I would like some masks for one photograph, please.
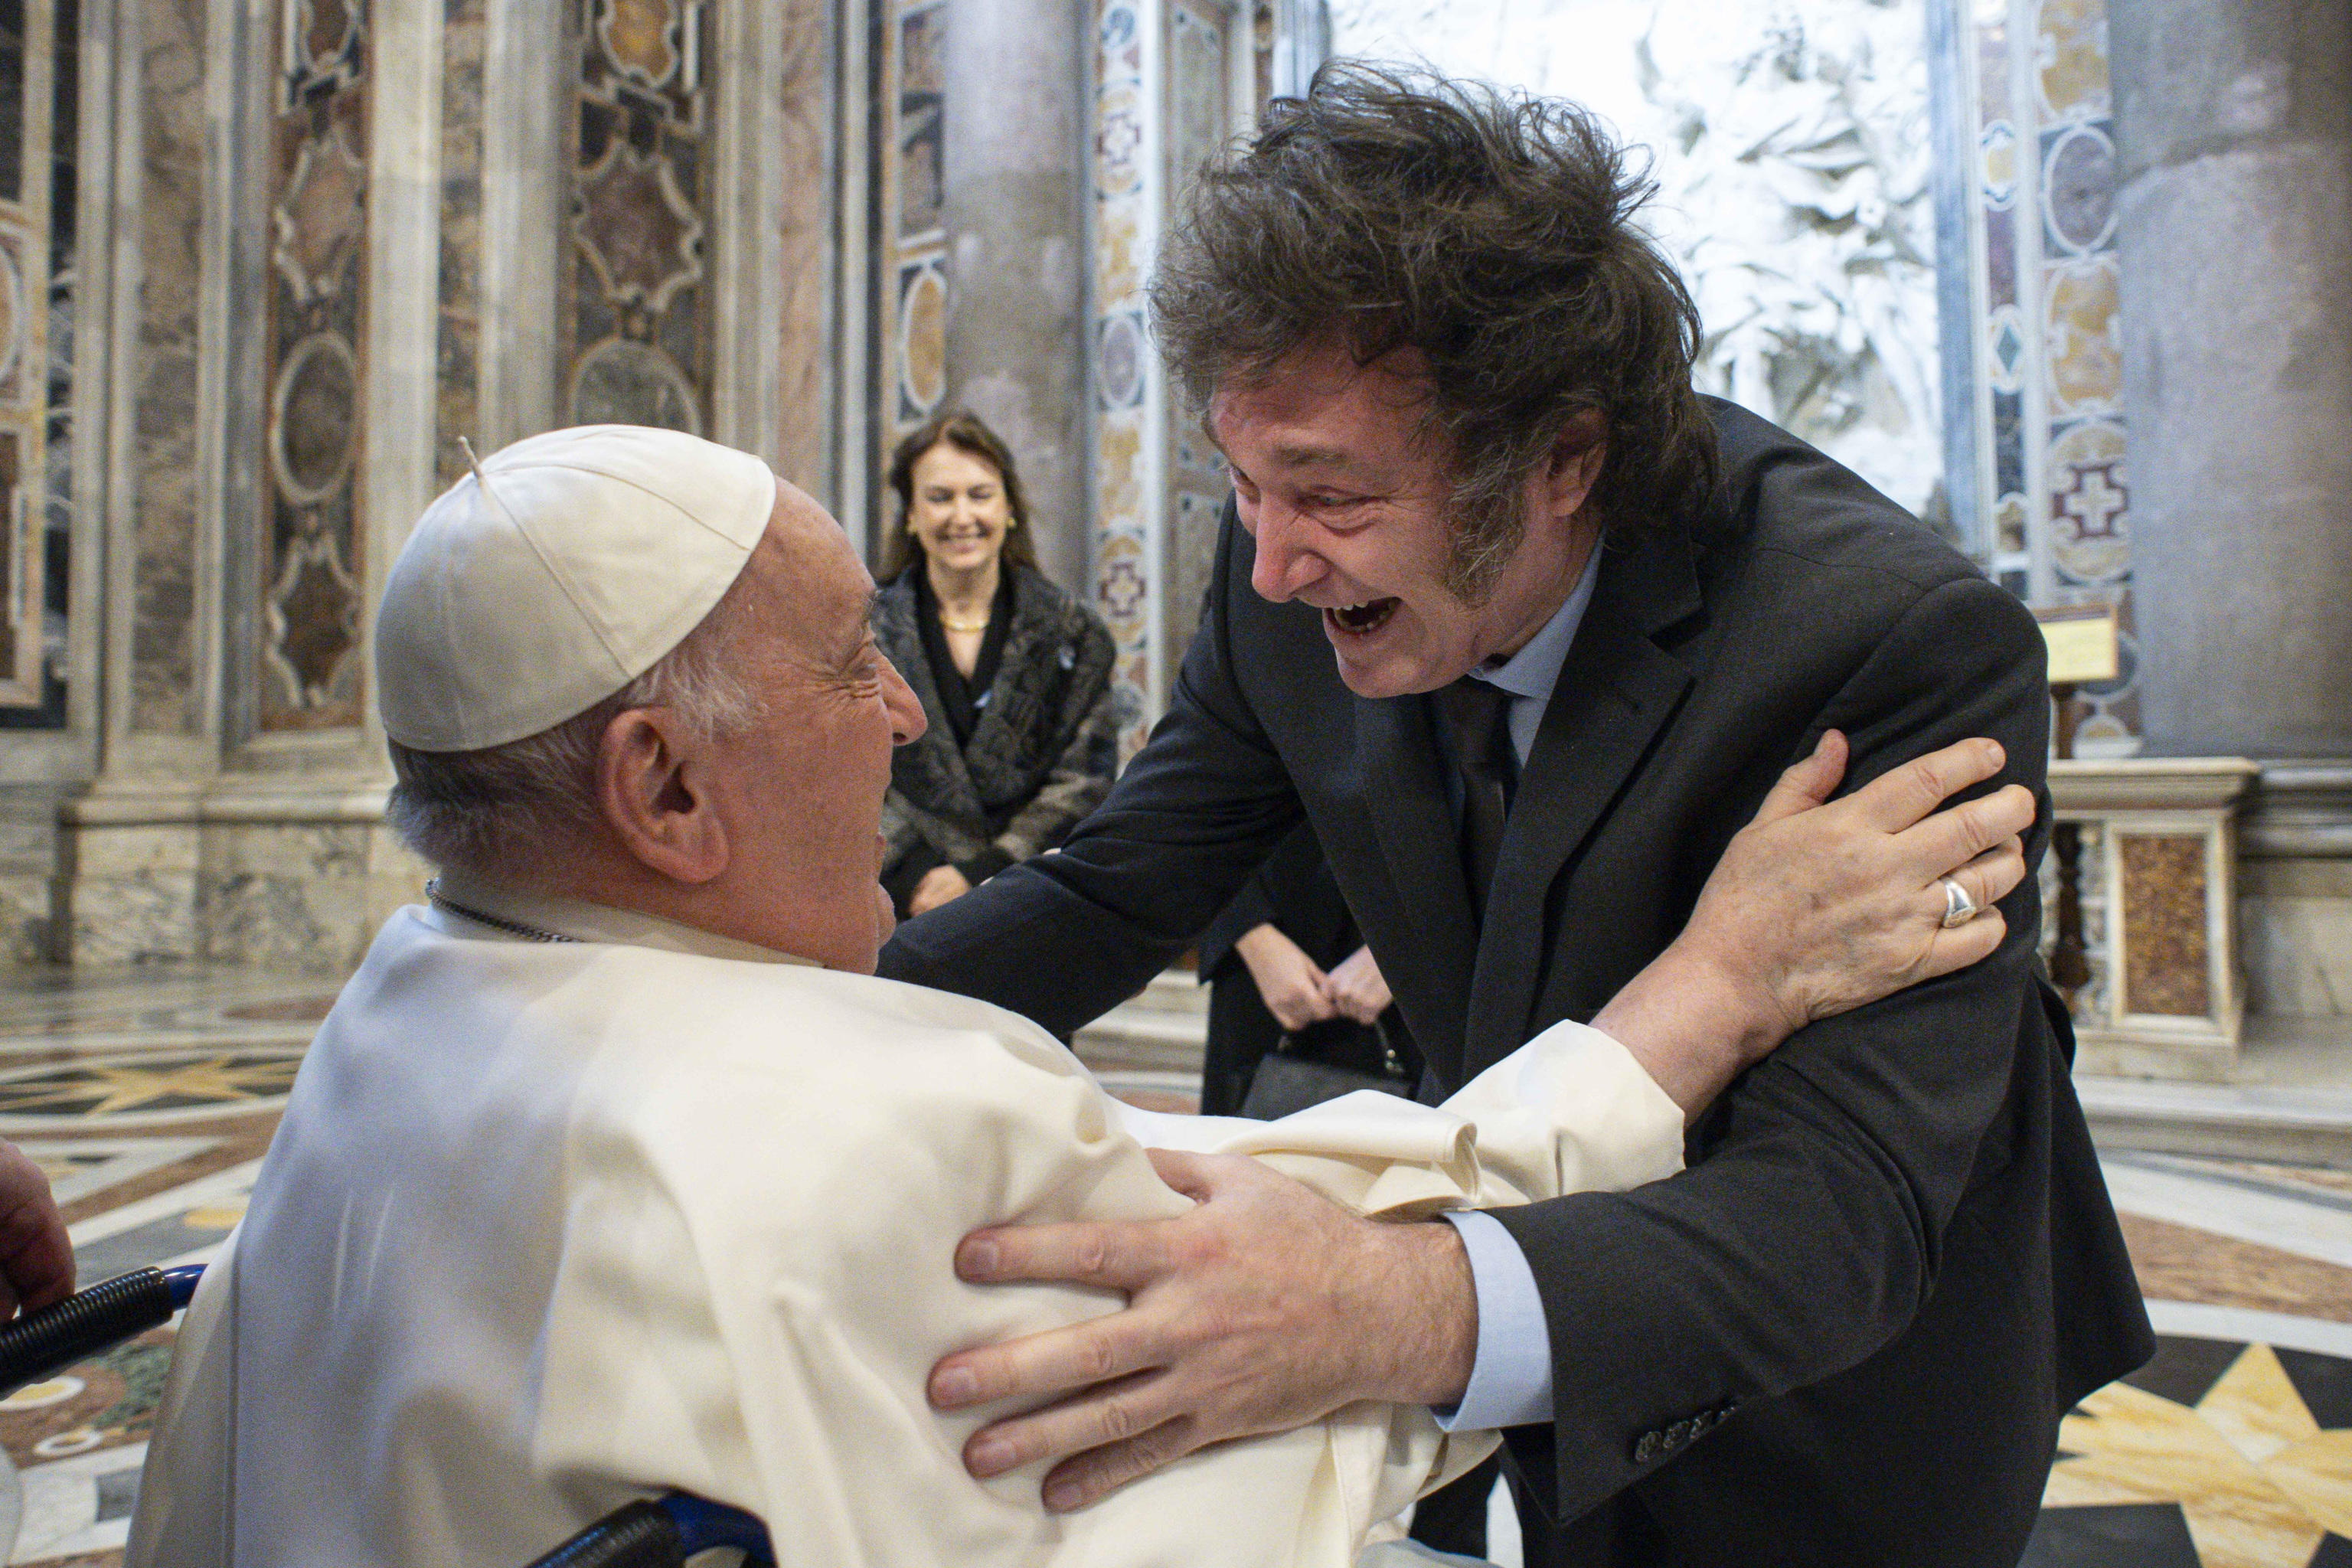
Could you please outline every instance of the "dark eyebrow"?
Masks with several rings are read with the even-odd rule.
[[[1278,464],[1294,467],[1328,468],[1344,468],[1353,465],[1353,457],[1336,448],[1312,446],[1285,446],[1276,447],[1273,455]],[[1242,472],[1204,418],[1200,426],[1203,436],[1234,472]]]
[[[1341,468],[1351,466],[1354,460],[1351,456],[1333,448],[1316,447],[1277,447],[1275,455],[1277,461],[1289,467],[1311,467]]]

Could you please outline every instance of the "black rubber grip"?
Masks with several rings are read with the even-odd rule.
[[[653,1502],[639,1500],[621,1508],[531,1563],[529,1568],[682,1568],[687,1554],[680,1531],[668,1513]]]
[[[112,1279],[0,1328],[0,1396],[106,1350],[118,1342],[167,1321],[175,1310],[163,1272],[149,1267]]]

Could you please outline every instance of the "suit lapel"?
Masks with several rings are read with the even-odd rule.
[[[1442,761],[1424,698],[1355,699],[1359,798],[1370,817],[1402,905],[1415,923],[1410,946],[1400,944],[1381,957],[1383,965],[1396,964],[1391,990],[1423,1003],[1407,1019],[1441,1079],[1450,1087],[1459,1083],[1476,938]]]
[[[1652,635],[1702,607],[1696,576],[1679,539],[1654,535],[1605,555],[1595,593],[1549,701],[1507,823],[1471,985],[1465,1035],[1465,1077],[1523,1044],[1552,932],[1546,931],[1546,896],[1565,864],[1586,841],[1692,683],[1690,670],[1654,642]]]

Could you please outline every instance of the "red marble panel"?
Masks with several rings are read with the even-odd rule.
[[[2117,834],[2116,845],[2121,862],[2126,972],[2123,1012],[2191,1018],[2209,1015],[2211,1009],[2207,903],[2206,844],[2202,836]]]

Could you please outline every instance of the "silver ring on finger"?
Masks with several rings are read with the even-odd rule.
[[[1937,879],[1946,895],[1947,906],[1939,923],[1945,930],[1965,925],[1980,912],[1980,908],[1954,879],[1947,877]]]

